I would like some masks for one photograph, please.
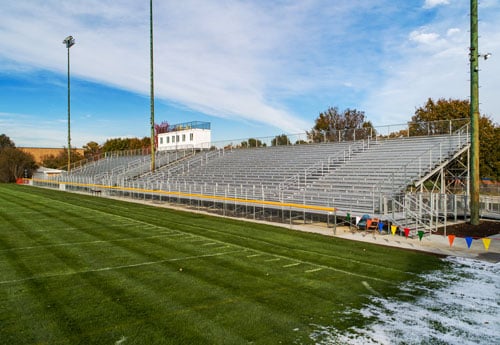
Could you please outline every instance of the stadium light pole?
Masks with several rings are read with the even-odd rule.
[[[68,174],[70,172],[71,160],[71,145],[70,122],[70,48],[75,44],[75,40],[72,36],[68,36],[63,40],[63,44],[65,44],[67,49],[67,84],[68,94],[67,99],[68,103],[67,107],[68,111],[68,163],[67,170]]]
[[[154,122],[155,124],[154,115],[154,77],[153,54],[153,2],[154,1],[150,0],[150,109],[151,113],[150,115],[151,137],[151,171],[153,172],[155,169],[155,139]]]
[[[478,61],[479,57],[478,48],[478,4],[477,0],[471,0],[470,19],[470,106],[471,137],[470,172],[470,225],[479,225],[479,127],[479,88],[478,84],[479,70]]]
[[[479,225],[480,193],[479,148],[480,144],[479,135],[479,58],[482,57],[486,60],[492,55],[490,53],[480,56],[478,45],[478,0],[471,0],[470,19],[470,109],[471,135],[471,151],[469,164],[470,168],[470,225]]]

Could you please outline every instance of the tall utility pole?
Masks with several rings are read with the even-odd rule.
[[[67,170],[68,174],[70,172],[71,164],[71,142],[70,119],[70,48],[75,44],[75,40],[72,36],[68,36],[63,40],[63,44],[65,44],[67,49],[67,85],[68,93],[67,98],[68,106],[67,104],[68,114],[68,132],[67,136],[68,142],[68,151]]]
[[[151,86],[150,95],[150,102],[151,114],[150,118],[151,132],[151,171],[153,172],[155,169],[155,133],[154,126],[155,122],[154,117],[154,75],[153,68],[154,70],[153,61],[153,5],[152,0],[150,0],[150,88]]]
[[[471,137],[470,172],[470,225],[479,225],[479,188],[480,184],[479,179],[479,92],[478,79],[479,71],[478,60],[479,56],[478,49],[478,4],[477,0],[471,0],[470,23],[470,107]]]

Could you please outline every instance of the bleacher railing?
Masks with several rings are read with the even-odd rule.
[[[459,119],[442,120],[426,122],[409,122],[389,125],[360,128],[353,128],[335,129],[297,133],[285,134],[274,136],[269,136],[235,139],[212,142],[208,145],[214,148],[232,148],[232,149],[261,147],[284,146],[298,145],[318,143],[356,141],[365,139],[380,140],[389,138],[440,135],[450,135],[469,123],[470,119],[466,118]],[[284,136],[288,139],[286,140],[278,140]]]
[[[193,156],[181,161],[173,166],[168,166],[168,165],[154,173],[158,177],[167,180],[173,176],[181,175],[188,172],[193,169],[206,165],[210,161],[226,154],[232,150],[220,149],[218,150],[204,151],[200,152]]]
[[[353,154],[359,151],[363,151],[369,147],[369,139],[365,140],[361,140],[350,145],[347,149],[328,156],[325,160],[322,160],[311,166],[305,169],[301,172],[287,179],[281,183],[278,188],[280,190],[300,190],[306,188],[308,184],[325,175],[330,173],[336,169],[339,163],[344,163],[352,158]],[[320,176],[312,177],[315,175],[319,175]]]
[[[439,225],[440,219],[446,214],[446,210],[441,203],[429,201],[427,204],[420,199],[413,198],[410,194],[404,193],[404,201],[398,200],[398,195],[394,193],[413,183],[422,183],[440,169],[440,166],[467,147],[470,143],[469,128],[469,124],[466,124],[450,135],[450,138],[455,139],[448,142],[449,146],[443,152],[443,143],[439,142],[411,162],[405,164],[399,172],[394,172],[391,176],[389,183],[394,186],[392,195],[385,193],[381,199],[389,199],[392,206],[391,213],[399,212],[403,212],[406,218],[412,219],[416,228],[422,228],[426,231],[433,232]],[[412,177],[407,176],[407,171],[415,167],[416,164],[418,168],[418,174],[422,179],[418,182]],[[385,212],[383,203],[376,203],[374,197],[374,211],[376,210],[380,213]],[[373,193],[384,194],[381,189],[382,184],[388,184],[387,180],[377,185],[374,189]]]

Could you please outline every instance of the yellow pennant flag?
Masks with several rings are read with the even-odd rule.
[[[391,225],[391,232],[393,236],[394,236],[397,229],[397,226],[393,225]]]
[[[491,239],[489,238],[482,238],[483,244],[486,250],[488,250],[491,242]]]

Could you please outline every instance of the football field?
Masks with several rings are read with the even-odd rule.
[[[400,285],[419,279],[420,274],[444,267],[448,263],[430,255],[290,230],[283,228],[97,197],[18,185],[0,185],[0,344],[308,344],[316,343],[311,335],[328,326],[341,331],[354,327],[362,328],[369,318],[345,311],[359,310],[374,298],[389,297],[411,302],[413,295],[401,292]]]

